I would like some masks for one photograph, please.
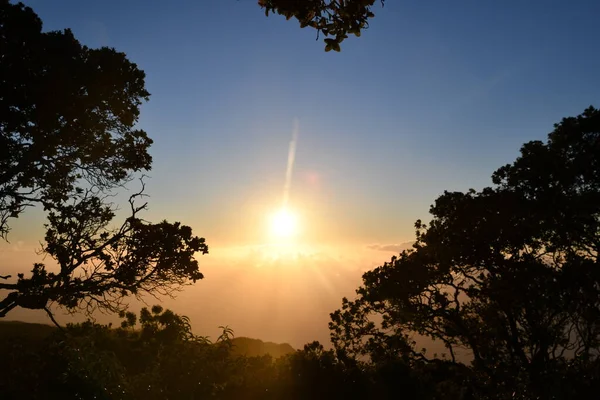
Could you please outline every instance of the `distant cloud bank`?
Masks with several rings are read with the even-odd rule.
[[[392,252],[399,253],[405,250],[412,248],[414,242],[410,241],[411,242],[406,242],[398,244],[372,244],[367,246],[368,249],[372,250],[388,252]]]

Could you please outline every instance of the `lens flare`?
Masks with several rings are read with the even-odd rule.
[[[286,207],[289,199],[292,179],[293,169],[295,161],[296,147],[299,131],[299,121],[296,117],[293,122],[294,128],[293,126],[292,138],[289,145],[288,154],[287,166],[286,170],[284,186],[283,195],[283,207]]]

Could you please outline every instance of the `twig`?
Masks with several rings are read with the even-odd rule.
[[[48,315],[51,320],[58,329],[64,332],[64,330],[62,326],[56,321],[52,313],[48,308],[49,307],[44,307],[44,309]]]

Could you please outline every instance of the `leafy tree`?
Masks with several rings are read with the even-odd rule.
[[[141,327],[139,334],[139,339],[145,342],[154,341],[162,343],[167,343],[179,341],[192,341],[209,343],[208,338],[196,336],[192,332],[190,321],[187,316],[181,316],[170,310],[165,310],[159,305],[155,305],[149,310],[145,307],[141,309],[139,316],[139,320]],[[120,311],[119,316],[124,319],[121,323],[121,329],[135,328],[138,321],[137,315],[131,312]],[[223,331],[225,335],[229,335],[233,332],[227,328]]]
[[[16,307],[46,310],[52,318],[48,306],[53,303],[72,309],[80,307],[90,312],[99,307],[112,311],[120,310],[122,299],[128,295],[168,295],[185,283],[203,278],[194,255],[207,253],[206,241],[193,235],[191,228],[179,223],[148,223],[138,215],[147,205],[136,205],[136,200],[143,196],[143,189],[130,197],[130,215],[120,224],[115,221],[115,208],[107,199],[132,178],[132,174],[151,168],[151,158],[147,150],[152,142],[143,131],[135,128],[141,103],[150,96],[145,88],[144,73],[123,54],[109,48],[91,49],[78,43],[70,30],[42,32],[42,22],[30,8],[0,0],[0,163],[0,235],[7,237],[10,219],[19,216],[27,207],[38,206],[47,212],[46,236],[42,251],[56,262],[58,268],[50,271],[41,263],[35,264],[29,277],[19,273],[16,281],[0,284],[6,295],[0,301],[0,318]],[[5,281],[12,277],[2,276]]]
[[[350,374],[346,374],[345,367],[336,357],[332,350],[327,350],[318,342],[312,342],[304,346],[303,350],[287,356],[285,360],[280,363],[280,380],[285,384],[293,399],[302,399],[309,398],[318,399],[343,398],[357,398],[357,382],[353,382]]]
[[[249,377],[270,366],[271,360],[251,360],[233,355],[231,341],[233,333],[230,328],[224,328],[223,332],[215,342],[192,334],[188,318],[154,305],[150,310],[145,308],[137,315],[130,312],[122,313],[123,324],[116,328],[87,321],[79,324],[69,324],[63,330],[54,329],[52,333],[42,340],[32,335],[20,335],[0,341],[0,351],[8,362],[0,365],[0,388],[4,398],[135,399],[169,399],[226,398],[226,392],[231,392]]]
[[[412,363],[431,362],[432,356],[415,348],[414,335],[421,335],[442,342],[447,349],[449,361],[457,365],[473,361],[469,386],[481,398],[581,398],[591,387],[600,383],[598,371],[600,348],[600,271],[598,255],[600,248],[600,110],[589,107],[581,116],[563,119],[548,136],[547,142],[535,141],[524,144],[519,159],[493,173],[494,186],[479,191],[445,192],[431,208],[432,218],[428,225],[417,220],[415,249],[404,252],[379,268],[365,273],[356,300],[343,299],[342,309],[333,313],[330,325],[333,343],[340,354],[352,358],[365,356],[376,362],[388,358],[404,359]],[[468,356],[459,357],[459,350],[468,350]]]
[[[149,310],[143,307],[138,316],[130,312],[120,313],[123,320],[120,328],[115,330],[92,324],[72,326],[68,333],[80,338],[83,331],[96,343],[98,351],[115,355],[118,361],[117,367],[123,369],[126,379],[122,386],[128,391],[127,395],[132,398],[167,399],[191,399],[209,397],[221,398],[232,385],[237,385],[246,367],[244,360],[233,356],[232,345],[233,331],[227,327],[222,327],[222,333],[214,343],[207,338],[192,334],[189,318],[155,305]],[[140,329],[134,329],[139,321]]]
[[[49,207],[65,201],[82,180],[92,186],[105,189],[121,185],[132,172],[148,170],[151,164],[151,158],[147,151],[152,142],[144,131],[134,128],[139,116],[139,105],[150,97],[144,82],[145,74],[123,54],[109,48],[91,49],[80,44],[69,30],[42,33],[42,22],[32,10],[22,4],[10,4],[8,0],[0,0],[0,50],[2,59],[0,74],[3,78],[0,82],[0,219],[0,232],[5,236],[9,229],[8,220],[21,214],[26,207],[37,204]]]
[[[324,41],[326,44],[325,51],[340,51],[340,43],[347,38],[350,33],[358,37],[364,29],[368,28],[368,20],[376,15],[371,11],[376,0],[259,0],[258,3],[267,16],[271,13],[282,15],[287,19],[296,18],[299,22],[301,28],[310,27],[317,30],[317,36],[322,33],[325,37]],[[380,3],[384,5],[384,0]]]
[[[0,323],[0,352],[6,362],[0,364],[0,389],[5,399],[24,398],[196,399],[200,398],[273,400],[285,398],[294,399],[395,399],[403,397],[425,399],[458,399],[465,375],[451,363],[442,361],[426,364],[411,365],[401,360],[381,360],[375,365],[340,358],[334,350],[327,350],[317,342],[309,343],[302,349],[275,359],[270,356],[248,357],[239,354],[230,329],[226,328],[215,342],[191,333],[189,319],[155,305],[150,310],[144,309],[138,314],[127,312],[121,314],[122,324],[116,328],[91,322],[67,325],[64,330],[53,329],[41,337],[35,325],[27,324],[11,325]]]

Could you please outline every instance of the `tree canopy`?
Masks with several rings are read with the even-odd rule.
[[[16,281],[0,283],[0,288],[6,295],[0,301],[0,318],[16,307],[47,310],[51,302],[69,308],[83,307],[87,312],[99,307],[114,311],[118,310],[124,297],[131,294],[169,294],[190,280],[195,281],[202,277],[194,254],[208,252],[204,239],[194,236],[190,227],[165,221],[155,224],[143,220],[140,215],[147,205],[135,203],[143,196],[143,190],[130,196],[130,215],[121,223],[115,221],[115,205],[108,200],[137,173],[150,169],[152,159],[147,150],[152,142],[144,131],[136,128],[142,102],[148,100],[144,73],[122,53],[110,48],[91,49],[79,43],[70,30],[43,32],[41,21],[29,7],[0,0],[0,161],[0,235],[7,237],[11,218],[16,218],[32,205],[43,209],[47,212],[46,234],[42,249],[58,266],[49,270],[41,262],[34,265],[30,276],[19,274]],[[11,276],[1,276],[6,282]]]
[[[301,28],[309,27],[317,30],[317,39],[320,33],[324,35],[325,51],[340,51],[340,44],[351,34],[358,37],[364,29],[368,28],[370,19],[375,16],[372,9],[377,0],[257,0],[260,7],[265,10],[265,14],[275,13],[284,16],[287,20],[294,18],[299,21]],[[385,0],[380,0],[382,7]]]
[[[338,399],[396,399],[402,397],[424,399],[454,399],[449,383],[455,376],[447,365],[425,365],[415,368],[399,363],[381,368],[352,365],[340,360],[333,350],[328,350],[318,342],[309,343],[299,350],[280,355],[247,356],[229,328],[223,327],[220,335],[213,341],[208,338],[194,335],[189,328],[189,319],[155,305],[150,310],[143,308],[138,315],[132,312],[121,313],[122,325],[116,328],[91,322],[67,325],[64,330],[43,330],[32,324],[21,324],[0,323],[0,352],[8,362],[0,363],[0,391],[6,399],[38,398],[111,399],[194,399],[211,398],[225,400],[249,399],[262,400],[297,399],[333,400]]]
[[[600,272],[598,255],[600,248],[600,110],[590,107],[577,117],[563,119],[548,136],[547,142],[533,141],[522,146],[520,157],[516,161],[497,170],[493,175],[494,186],[466,192],[444,192],[431,208],[432,219],[428,224],[417,220],[415,248],[404,252],[379,268],[365,273],[356,300],[344,299],[342,309],[332,313],[332,340],[339,354],[351,358],[367,357],[375,362],[398,359],[414,362],[432,360],[433,356],[415,347],[415,334],[444,343],[448,359],[457,364],[472,362],[476,390],[482,398],[572,398],[585,393],[586,387],[599,381],[597,371],[600,364]]]
[[[150,97],[145,88],[145,74],[122,53],[109,48],[91,49],[79,43],[70,30],[42,32],[42,22],[32,10],[22,4],[12,5],[6,0],[0,1],[0,44],[2,60],[0,67],[0,188],[0,233],[5,235],[9,229],[8,218],[17,216],[29,205],[39,204],[50,207],[55,203],[63,202],[82,181],[101,189],[111,188],[123,183],[132,172],[147,170],[151,167],[151,157],[147,151],[152,142],[144,131],[134,128],[139,116],[139,106]]]

